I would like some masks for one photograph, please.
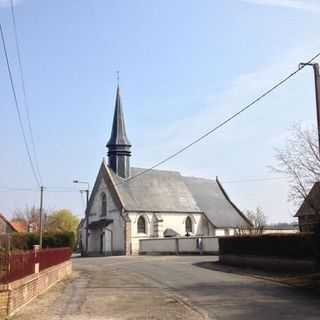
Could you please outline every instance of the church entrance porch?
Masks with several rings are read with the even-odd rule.
[[[113,249],[112,229],[106,227],[113,223],[113,219],[102,219],[102,220],[91,222],[88,226],[89,231],[88,246],[88,256],[101,256],[112,255]]]

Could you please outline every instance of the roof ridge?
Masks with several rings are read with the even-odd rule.
[[[139,167],[131,166],[131,169],[146,170],[149,172],[161,172],[176,173],[180,175],[181,176],[182,176],[181,172],[177,170],[168,170],[158,169],[154,169]]]

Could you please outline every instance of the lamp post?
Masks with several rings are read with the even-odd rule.
[[[314,73],[315,91],[316,102],[317,114],[317,119],[318,135],[319,153],[320,155],[320,81],[319,64],[317,63],[300,63],[299,66],[301,67],[308,66],[312,66],[313,68]]]
[[[89,194],[90,186],[89,188],[89,183],[84,181],[74,180],[73,179],[73,183],[78,184],[83,184],[87,185],[87,189],[83,190],[86,194],[86,203],[85,218],[86,224],[85,222],[86,228],[85,246],[85,252],[87,256],[88,250],[88,237],[89,233],[88,231],[89,217],[88,210]]]

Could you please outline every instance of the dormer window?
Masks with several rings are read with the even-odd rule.
[[[107,198],[105,193],[103,192],[101,195],[101,216],[106,216],[107,214]]]

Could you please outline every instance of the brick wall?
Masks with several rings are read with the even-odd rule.
[[[8,314],[8,299],[9,291],[4,291],[0,292],[0,319],[1,319],[5,318]]]
[[[0,319],[2,319],[9,315],[11,315],[18,311],[20,308],[42,293],[62,279],[72,273],[72,265],[71,261],[68,261],[55,266],[54,266],[42,271],[10,283],[6,285],[0,285]]]

